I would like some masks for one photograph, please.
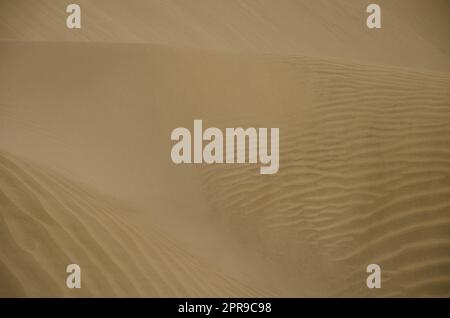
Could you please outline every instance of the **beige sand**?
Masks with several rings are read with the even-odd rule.
[[[77,0],[83,11],[82,30],[75,32],[64,28],[66,17],[65,6],[73,1],[65,0],[34,0],[32,4],[26,0],[0,0],[0,39],[35,41],[74,41],[126,43],[143,43],[233,51],[258,52],[341,58],[354,62],[358,61],[418,68],[429,68],[450,71],[448,31],[450,27],[450,3],[446,0],[383,0],[375,1],[383,8],[383,32],[372,32],[366,28],[366,8],[370,1],[360,0],[193,0],[186,1],[182,0],[159,1],[153,0],[130,0],[125,7],[122,0]]]
[[[380,1],[384,11],[384,29],[370,33],[364,26],[365,1],[184,1],[134,1],[126,11],[120,1],[80,1],[87,17],[81,33],[70,32],[62,27],[65,1],[39,1],[29,7],[26,1],[0,1],[0,213],[1,219],[0,294],[4,296],[450,296],[450,86],[448,38],[449,6],[447,1]],[[257,165],[175,166],[170,159],[170,130],[180,126],[191,127],[197,117],[210,127],[280,127],[280,172],[274,176],[261,176]],[[65,287],[65,264],[78,262],[83,268],[83,288],[76,292]],[[367,290],[365,267],[372,262],[382,265],[383,281],[381,290]]]

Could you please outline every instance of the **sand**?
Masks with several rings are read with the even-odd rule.
[[[89,296],[158,297],[169,296],[258,296],[449,297],[450,291],[450,61],[448,36],[450,9],[447,1],[379,1],[383,9],[383,30],[368,30],[365,26],[365,1],[204,1],[132,1],[126,10],[122,1],[79,1],[84,12],[81,32],[65,29],[65,1],[0,1],[0,242],[0,296],[70,297]],[[280,127],[280,171],[275,175],[261,176],[257,165],[174,165],[170,159],[170,132],[177,127],[191,127],[194,119],[201,119],[207,127]],[[382,289],[372,290],[365,286],[367,264],[378,263],[382,269]],[[66,265],[74,262],[82,267],[82,289],[66,288]]]

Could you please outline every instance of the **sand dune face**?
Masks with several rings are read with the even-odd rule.
[[[66,15],[58,6],[65,1],[0,2],[0,296],[357,296],[450,296],[450,195],[450,82],[447,32],[448,2],[436,0],[430,7],[419,1],[382,2],[385,33],[368,33],[363,27],[365,2],[357,1],[220,1],[132,1],[125,11],[122,1],[80,1],[85,15],[82,32],[70,33],[59,27]],[[193,119],[202,119],[206,127],[278,127],[280,131],[280,168],[277,174],[262,177],[258,165],[174,165],[170,159],[172,130],[177,127],[192,127]],[[65,267],[72,262],[82,266],[82,289],[67,290]],[[382,289],[373,290],[366,288],[366,265],[374,263],[382,267]]]

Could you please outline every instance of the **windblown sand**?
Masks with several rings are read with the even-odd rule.
[[[450,55],[448,38],[450,7],[447,1],[379,1],[384,10],[383,30],[365,29],[365,1],[241,1],[131,1],[127,10],[121,1],[80,1],[85,19],[81,32],[65,30],[65,1],[0,1],[0,296],[26,296],[146,296],[290,296],[397,296],[450,296]],[[276,175],[260,176],[258,165],[219,165],[177,166],[170,161],[170,130],[180,126],[191,128],[194,119],[202,119],[205,125],[220,127],[280,127],[280,170]],[[67,290],[65,267],[72,262],[82,267],[82,289]],[[382,289],[370,291],[366,286],[366,265],[375,263],[382,267]]]

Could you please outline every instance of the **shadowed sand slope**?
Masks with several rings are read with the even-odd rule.
[[[127,211],[118,207],[117,203],[103,198],[41,168],[34,168],[10,155],[2,153],[0,157],[0,234],[1,238],[0,259],[0,296],[32,296],[36,297],[59,296],[115,296],[130,297],[134,296],[159,297],[189,296],[193,297],[230,296],[269,296],[267,292],[258,291],[254,282],[250,287],[216,270],[207,263],[196,258],[185,250],[177,243],[158,230],[147,226],[145,232],[141,232],[124,220]],[[66,276],[65,267],[73,262],[79,264],[82,269],[82,288],[78,290],[68,290],[65,285]]]
[[[366,8],[370,2],[365,0],[220,0],[129,0],[125,6],[123,0],[77,0],[82,9],[82,30],[68,30],[65,25],[67,16],[65,9],[71,0],[0,0],[0,40],[45,41],[81,41],[127,43],[141,43],[243,52],[271,53],[343,58],[354,62],[359,61],[380,64],[449,71],[450,64],[449,55],[450,3],[446,0],[380,0],[376,2],[382,9],[382,30],[369,30],[366,26]]]
[[[275,277],[284,293],[293,296],[313,295],[376,296],[448,296],[450,292],[450,146],[450,76],[444,73],[420,72],[394,67],[372,66],[321,59],[268,55],[243,55],[145,45],[54,43],[11,43],[0,44],[0,145],[2,149],[54,169],[99,191],[126,202],[144,212],[131,215],[103,203],[96,194],[80,190],[65,180],[31,168],[6,155],[1,159],[2,231],[0,266],[2,278],[7,284],[2,293],[41,295],[40,284],[48,286],[48,295],[64,293],[64,264],[78,259],[96,279],[86,278],[87,292],[97,295],[260,295],[258,286],[268,286],[269,277]],[[206,126],[229,127],[280,127],[280,170],[276,175],[261,176],[256,165],[175,166],[170,160],[170,131],[179,126],[192,127],[192,120],[202,118]],[[256,280],[240,284],[212,269],[222,263],[232,264],[225,273],[234,278],[232,268],[241,268],[244,274],[262,270],[269,262],[275,265]],[[366,289],[366,265],[379,263],[383,271],[382,289],[375,291]],[[198,260],[153,228],[165,217],[164,230],[189,244],[201,256]],[[257,254],[261,262],[255,264],[244,258],[228,263],[219,257],[227,248]],[[225,236],[237,238],[237,245],[218,244],[204,229],[229,228]],[[204,244],[209,241],[216,254],[204,251]],[[43,274],[30,282],[28,275],[36,272]]]

